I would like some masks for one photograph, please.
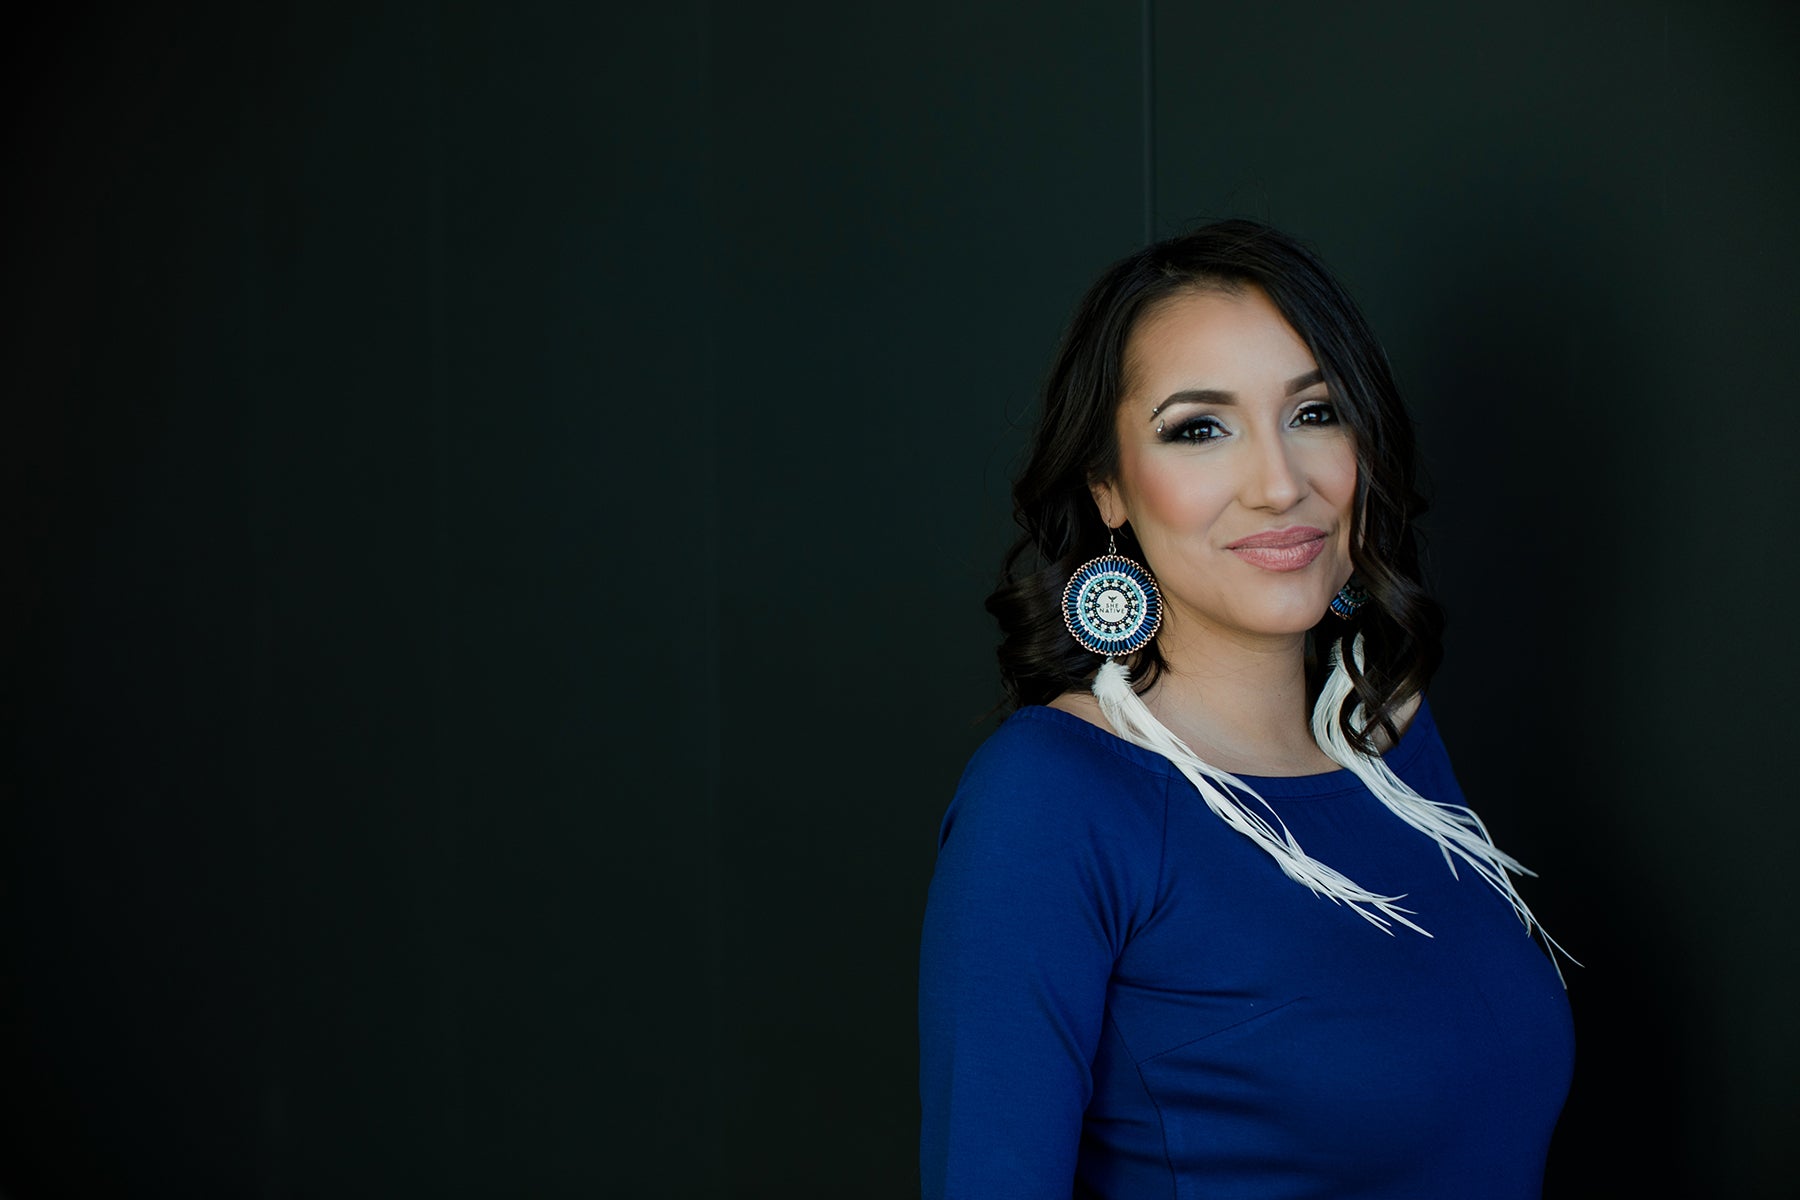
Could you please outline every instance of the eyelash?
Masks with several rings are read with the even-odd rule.
[[[1216,418],[1209,416],[1195,416],[1185,420],[1172,427],[1165,428],[1160,423],[1157,430],[1160,440],[1166,443],[1181,441],[1197,443],[1219,440],[1218,434],[1202,437],[1189,435],[1204,429],[1208,429],[1222,432],[1222,426]]]
[[[1215,416],[1201,414],[1191,417],[1168,429],[1159,424],[1157,433],[1161,441],[1168,443],[1182,441],[1198,444],[1219,440],[1225,435],[1223,425]],[[1339,424],[1339,419],[1334,406],[1326,402],[1314,402],[1297,410],[1291,423],[1293,427],[1329,427]],[[1203,437],[1189,435],[1203,429],[1218,431]],[[1306,419],[1315,416],[1321,419],[1313,420]]]

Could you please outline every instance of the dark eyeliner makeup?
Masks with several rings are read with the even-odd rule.
[[[1156,433],[1163,443],[1185,442],[1199,444],[1220,439],[1227,435],[1223,425],[1216,417],[1205,414],[1195,414],[1170,423],[1159,424]],[[1214,430],[1213,434],[1201,434],[1204,429]]]

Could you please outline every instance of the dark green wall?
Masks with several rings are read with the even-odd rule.
[[[1783,730],[1796,711],[1787,687],[1800,667],[1782,608],[1800,585],[1787,525],[1800,507],[1800,471],[1782,427],[1785,364],[1800,320],[1800,147],[1799,8],[1630,2],[1491,6],[1157,5],[1157,217],[1165,232],[1196,216],[1242,210],[1311,236],[1352,285],[1384,339],[1417,418],[1438,502],[1429,520],[1433,565],[1453,622],[1433,700],[1471,801],[1541,879],[1528,893],[1549,928],[1586,966],[1569,975],[1578,1033],[1577,1075],[1548,1171],[1550,1195],[1785,1195],[1800,1170],[1800,1043],[1786,1014],[1800,1005],[1800,923],[1788,853],[1800,831]]]
[[[1085,282],[1144,238],[1209,216],[1260,215],[1314,240],[1363,298],[1417,410],[1435,489],[1433,562],[1455,624],[1434,700],[1466,788],[1505,844],[1542,872],[1531,900],[1586,968],[1570,973],[1581,1061],[1548,1179],[1553,1197],[1652,1189],[1772,1197],[1795,1173],[1793,792],[1780,761],[1796,654],[1774,607],[1798,582],[1785,530],[1797,496],[1779,374],[1798,312],[1797,19],[1786,5],[1541,4],[1448,15],[1442,5],[928,4],[442,5],[69,7],[17,37],[7,75],[12,204],[6,244],[4,808],[0,813],[0,1188],[8,1197],[369,1195],[902,1196],[914,1193],[913,957],[937,818],[998,694],[982,600],[1008,533],[1006,484],[1053,341]]]

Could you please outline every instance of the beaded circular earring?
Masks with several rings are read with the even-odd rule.
[[[1072,637],[1087,650],[1111,658],[1133,652],[1148,644],[1159,630],[1163,605],[1154,578],[1143,565],[1116,553],[1116,534],[1109,529],[1108,552],[1081,565],[1073,574],[1065,588],[1062,600],[1063,619]]]
[[[1367,602],[1369,595],[1367,591],[1353,582],[1347,582],[1330,601],[1329,611],[1342,619],[1349,620]]]

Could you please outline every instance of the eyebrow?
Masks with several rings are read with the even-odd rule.
[[[1217,389],[1189,389],[1172,393],[1151,410],[1150,416],[1152,420],[1166,408],[1174,404],[1185,403],[1198,403],[1220,405],[1234,405],[1237,399],[1235,393]],[[1285,394],[1292,395],[1316,384],[1324,382],[1322,369],[1315,369],[1289,380],[1284,386]]]

